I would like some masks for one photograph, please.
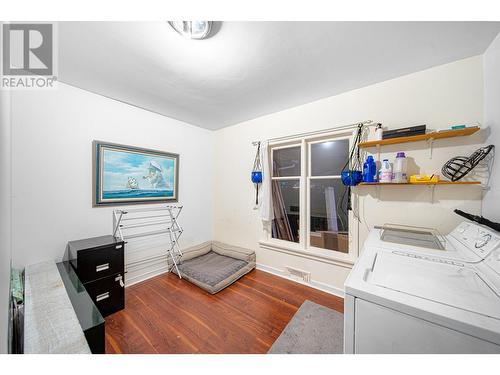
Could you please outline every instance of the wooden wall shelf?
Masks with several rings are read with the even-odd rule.
[[[395,138],[380,140],[361,142],[359,145],[360,148],[365,148],[379,146],[389,145],[412,142],[441,139],[454,137],[461,136],[466,136],[471,135],[480,130],[480,127],[471,127],[462,129],[454,130],[450,130],[438,132],[433,132],[421,135],[412,136]]]
[[[410,185],[412,186],[427,185],[433,186],[440,185],[477,185],[482,183],[478,181],[459,181],[455,182],[449,181],[441,181],[437,182],[430,182],[408,183],[386,183],[374,182],[372,183],[362,182],[356,186],[402,186],[402,185],[406,186]]]

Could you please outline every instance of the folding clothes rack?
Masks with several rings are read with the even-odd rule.
[[[167,260],[169,255],[180,279],[181,277],[177,264],[182,256],[182,252],[178,243],[178,240],[183,231],[177,220],[182,210],[183,206],[175,206],[169,205],[160,207],[131,209],[117,209],[113,210],[113,236],[117,236],[126,243],[129,239],[141,237],[161,235],[168,234],[170,241],[167,248]],[[140,228],[152,226],[159,228],[158,230],[142,231]],[[135,229],[133,233],[125,234],[129,229]]]

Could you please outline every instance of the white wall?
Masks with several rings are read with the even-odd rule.
[[[500,222],[500,162],[498,158],[500,154],[500,33],[490,46],[483,56],[484,62],[484,89],[485,93],[484,104],[484,119],[486,125],[490,126],[491,132],[487,140],[487,144],[494,144],[496,147],[497,160],[493,165],[490,190],[486,193],[483,203],[483,215],[487,218],[494,221]]]
[[[214,233],[215,239],[255,249],[257,253],[257,262],[281,271],[288,265],[311,272],[312,280],[340,289],[350,269],[265,249],[259,249],[258,241],[263,238],[262,226],[257,213],[253,209],[254,189],[249,179],[255,153],[252,141],[329,128],[340,125],[371,119],[391,128],[422,124],[434,129],[454,124],[483,122],[483,93],[482,56],[477,56],[412,74],[328,98],[225,128],[216,132]],[[393,187],[381,188],[379,196],[375,187],[358,188],[360,212],[362,222],[359,227],[361,245],[370,226],[389,222],[436,227],[443,232],[451,230],[461,219],[451,211],[457,207],[469,212],[480,213],[482,188],[462,186],[436,187],[434,203],[430,202],[432,193],[428,187]],[[400,145],[384,148],[381,156],[395,157],[396,151],[403,150],[415,161],[410,163],[410,173],[425,172],[429,173],[440,172],[441,166],[452,156],[469,154],[484,142],[485,132],[479,132],[475,136],[436,141],[433,155],[431,160],[425,142]]]
[[[10,94],[6,91],[0,91],[0,191],[0,353],[7,353],[8,314],[11,256],[11,134],[10,111]]]
[[[44,91],[36,90],[14,92],[12,97],[13,149],[12,169],[13,173],[13,263],[19,267],[49,259],[59,260],[63,257],[67,241],[112,233],[112,207],[92,208],[92,140],[99,140],[171,152],[180,154],[179,203],[185,205],[180,221],[185,230],[180,242],[182,248],[212,239],[213,133],[209,131],[85,91],[61,83],[57,89]],[[165,260],[159,260],[132,269],[128,266],[127,282],[133,282],[165,270]],[[150,247],[140,242],[129,245],[126,254],[126,263],[159,254],[163,249],[156,247]]]

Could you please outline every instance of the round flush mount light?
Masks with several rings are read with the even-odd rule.
[[[167,21],[172,27],[176,31],[183,36],[190,39],[196,39],[198,40],[207,38],[209,36],[212,26],[212,21]]]

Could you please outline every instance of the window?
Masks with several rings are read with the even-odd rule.
[[[310,246],[348,253],[348,224],[347,195],[348,189],[342,184],[340,177],[342,169],[348,159],[349,149],[349,139],[341,139],[332,141],[326,141],[309,144],[310,156],[310,167],[308,175],[309,197]]]
[[[271,146],[272,180],[272,198],[274,217],[271,233],[272,238],[279,241],[285,247],[287,242],[291,248],[298,249],[328,257],[352,260],[357,252],[357,241],[353,241],[353,231],[355,227],[352,212],[348,210],[349,190],[341,182],[341,172],[348,159],[351,135],[345,133],[314,139],[305,138],[285,145]]]
[[[273,148],[272,153],[272,168],[273,172],[272,181],[272,197],[274,214],[274,218],[272,228],[272,237],[288,241],[299,242],[300,238],[300,190],[301,168],[301,145],[281,148]]]

